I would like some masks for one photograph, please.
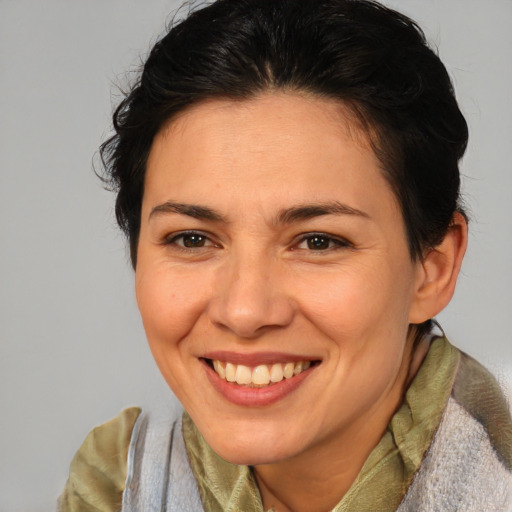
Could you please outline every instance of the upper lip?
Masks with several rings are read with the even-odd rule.
[[[311,361],[316,361],[321,358],[304,355],[297,355],[279,352],[267,352],[249,353],[251,354],[220,350],[209,352],[203,355],[201,358],[215,360],[248,366],[257,366],[263,364],[286,363],[290,362]]]

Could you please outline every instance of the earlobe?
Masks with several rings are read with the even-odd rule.
[[[419,264],[414,300],[410,312],[409,323],[418,324],[432,318],[445,308],[452,298],[467,245],[467,222],[462,214],[456,212],[453,217],[451,225],[443,241],[437,246],[429,251]]]

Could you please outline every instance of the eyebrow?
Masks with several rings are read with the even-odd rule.
[[[164,203],[153,207],[149,215],[149,219],[156,215],[174,213],[191,217],[201,220],[205,220],[223,223],[227,223],[227,219],[223,215],[208,207],[190,204],[172,202],[171,200]]]
[[[276,225],[288,224],[321,216],[328,215],[350,215],[370,219],[370,216],[365,212],[349,206],[337,201],[332,202],[309,204],[295,206],[280,210],[272,223]],[[153,207],[149,215],[149,219],[156,215],[174,213],[187,216],[198,219],[221,223],[228,223],[228,219],[220,213],[213,209],[205,206],[168,201],[157,206]]]
[[[284,209],[280,211],[276,218],[275,224],[288,224],[303,220],[307,220],[315,217],[327,215],[345,215],[358,216],[363,218],[370,219],[370,216],[365,212],[349,206],[335,200],[334,202],[300,205],[293,207]]]

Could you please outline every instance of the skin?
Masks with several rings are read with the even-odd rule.
[[[419,323],[434,315],[450,300],[465,246],[465,223],[457,216],[446,242],[422,261],[413,261],[409,253],[403,220],[394,195],[367,140],[346,108],[338,102],[294,93],[268,93],[246,101],[215,100],[196,105],[166,125],[155,137],[147,166],[136,274],[137,300],[152,352],[161,372],[211,447],[229,462],[253,465],[265,507],[275,506],[277,511],[324,511],[333,507],[350,487],[371,450],[377,444],[429,347],[421,343],[413,354],[410,322]],[[319,362],[295,390],[273,404],[255,407],[233,404],[211,385],[202,356],[212,350],[249,355],[275,351]],[[282,214],[302,206],[341,204],[350,210],[306,216]],[[168,203],[200,206],[216,213],[210,218],[182,211],[167,207]],[[311,235],[320,232],[325,242],[314,248]],[[181,233],[192,230],[204,238],[194,239]],[[191,248],[183,245],[195,240],[200,242]]]

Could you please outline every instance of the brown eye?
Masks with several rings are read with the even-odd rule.
[[[205,236],[198,234],[186,234],[181,236],[183,246],[187,248],[195,248],[204,247],[206,243],[207,239]]]
[[[318,235],[314,235],[307,238],[306,240],[308,249],[316,251],[326,250],[330,248],[331,246],[332,239],[325,236]]]
[[[298,244],[293,247],[293,249],[300,249],[315,252],[324,252],[353,247],[351,243],[344,239],[338,237],[334,237],[325,233],[310,233],[302,236],[302,237]]]
[[[182,249],[198,249],[213,246],[215,246],[209,236],[200,232],[183,232],[170,235],[164,239],[163,244],[169,246],[173,246]]]

